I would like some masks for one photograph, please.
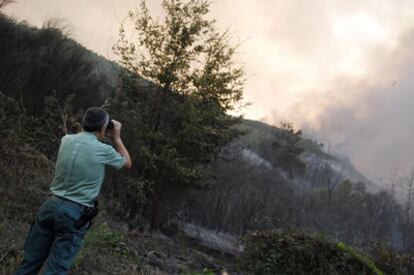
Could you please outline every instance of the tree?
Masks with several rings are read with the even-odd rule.
[[[283,171],[291,179],[296,176],[303,175],[306,169],[306,164],[299,156],[306,150],[299,145],[299,144],[302,139],[302,131],[296,129],[292,123],[282,122],[279,129],[274,131],[272,139],[268,142],[262,144],[262,151],[264,155],[270,162],[275,169],[279,172]]]
[[[6,6],[8,5],[17,2],[14,0],[0,0],[0,10]]]
[[[411,170],[408,174],[401,177],[400,182],[400,186],[402,193],[401,199],[402,211],[401,215],[402,217],[402,222],[401,227],[403,234],[402,239],[402,243],[403,249],[407,250],[412,244],[410,243],[412,238],[412,231],[414,224],[413,216],[414,217],[413,211],[414,203],[414,170]]]
[[[32,210],[36,208],[47,193],[47,189],[53,176],[53,163],[40,151],[36,147],[34,135],[36,131],[42,129],[38,119],[26,114],[25,110],[19,107],[17,101],[0,93],[0,182],[0,195],[3,199],[0,203],[0,210],[3,217],[13,217],[28,221],[32,219]],[[24,213],[18,212],[24,209]]]
[[[56,155],[60,140],[63,135],[70,131],[75,122],[79,122],[85,109],[90,106],[102,104],[115,85],[111,83],[111,76],[103,66],[108,67],[112,64],[102,59],[67,36],[69,31],[64,22],[59,19],[48,19],[40,30],[21,23],[17,23],[11,18],[0,13],[0,40],[8,43],[0,43],[0,92],[8,97],[14,98],[27,115],[37,117],[44,131],[37,130],[32,135],[35,140],[35,148],[46,154],[46,156],[53,159]],[[108,70],[117,73],[115,69]]]
[[[167,14],[163,23],[152,18],[144,1],[141,2],[140,7],[136,12],[130,12],[129,16],[139,37],[138,41],[129,41],[125,29],[121,25],[120,39],[115,47],[115,51],[120,57],[121,64],[129,70],[151,81],[165,91],[172,90],[180,94],[191,95],[208,100],[216,101],[224,111],[233,109],[234,103],[241,100],[244,81],[242,68],[235,64],[234,59],[237,47],[230,46],[228,32],[220,33],[214,27],[215,22],[204,18],[209,11],[209,1],[203,0],[191,0],[186,3],[179,0],[163,0],[162,6]]]
[[[215,21],[206,19],[209,9],[209,1],[203,0],[163,0],[162,6],[166,14],[162,21],[153,19],[143,0],[137,10],[128,14],[138,40],[131,39],[125,27],[121,26],[119,40],[114,49],[123,68],[121,75],[120,92],[109,104],[112,113],[124,122],[126,141],[138,164],[131,173],[128,181],[137,188],[127,194],[130,199],[130,218],[134,218],[141,206],[142,212],[150,217],[152,227],[157,228],[164,220],[167,202],[181,194],[184,189],[195,186],[199,179],[205,175],[205,165],[213,160],[218,154],[221,147],[233,139],[237,134],[233,126],[240,120],[225,113],[237,107],[242,97],[244,80],[242,68],[235,62],[236,46],[230,45],[228,32],[221,33],[215,29]],[[142,204],[136,198],[145,191],[146,202]]]

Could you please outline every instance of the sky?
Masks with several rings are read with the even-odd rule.
[[[413,122],[414,82],[414,1],[410,0],[217,0],[212,2],[210,16],[216,19],[220,30],[230,29],[234,43],[241,42],[237,60],[245,67],[247,79],[244,96],[251,106],[243,110],[244,117],[278,125],[280,121],[293,122],[297,127],[331,145],[335,150],[348,156],[359,170],[374,181],[386,180],[395,170],[408,170],[414,168],[414,126]],[[116,59],[111,50],[117,39],[119,27],[129,11],[137,7],[138,1],[128,0],[21,0],[5,8],[6,14],[40,27],[46,19],[57,17],[64,19],[70,27],[72,37],[85,46],[110,59]],[[148,0],[147,4],[155,16],[162,16],[161,0]]]

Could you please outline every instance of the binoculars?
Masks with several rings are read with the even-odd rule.
[[[112,120],[113,119],[109,119],[106,129],[109,130],[113,128],[114,126],[114,124]]]

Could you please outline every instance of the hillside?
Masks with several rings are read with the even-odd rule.
[[[120,118],[130,130],[126,135],[127,145],[138,152],[136,156],[137,169],[126,175],[112,170],[108,171],[101,201],[101,214],[88,235],[85,245],[72,270],[72,274],[209,274],[226,270],[232,274],[263,274],[263,267],[270,274],[285,273],[313,259],[325,261],[320,267],[320,274],[346,274],[350,273],[367,274],[411,274],[413,269],[410,261],[414,246],[413,225],[406,218],[404,205],[398,203],[392,195],[384,191],[371,192],[375,187],[356,170],[349,161],[330,155],[316,142],[303,137],[302,133],[290,125],[276,127],[252,120],[243,120],[232,129],[237,137],[217,149],[219,153],[201,165],[205,177],[190,182],[194,187],[179,191],[166,186],[165,217],[158,229],[151,230],[151,216],[147,211],[152,191],[140,177],[132,177],[143,173],[141,158],[151,156],[142,139],[149,138],[140,126],[127,124],[133,118],[126,115]],[[52,178],[57,149],[62,136],[73,131],[77,126],[85,109],[89,106],[106,104],[113,99],[120,99],[108,107],[122,115],[114,106],[125,108],[120,87],[118,75],[121,71],[117,65],[86,49],[54,27],[37,29],[22,23],[17,23],[0,13],[0,198],[0,273],[9,274],[21,259],[24,237],[39,205],[47,195],[47,191]],[[174,125],[181,126],[184,119],[179,111],[186,97],[171,92],[165,104],[165,111],[161,125],[163,138],[174,134]],[[154,85],[137,77],[129,87],[138,95],[142,109],[156,105],[160,92]],[[165,170],[166,160],[160,157],[173,154],[167,150],[155,156],[154,163]],[[273,239],[271,243],[263,242],[263,235]],[[191,146],[196,138],[190,135],[187,141]],[[178,172],[190,174],[191,170],[182,169]],[[314,237],[314,231],[327,237]],[[291,228],[304,230],[293,234]],[[226,117],[216,123],[227,123]],[[184,145],[177,140],[177,148]],[[245,260],[249,266],[239,264]],[[312,274],[312,269],[302,274]],[[257,238],[252,244],[249,240]]]

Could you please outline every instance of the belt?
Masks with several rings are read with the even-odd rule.
[[[81,204],[68,199],[63,197],[58,196],[54,194],[49,194],[49,197],[59,199],[59,200],[68,202],[79,207],[87,207]]]

